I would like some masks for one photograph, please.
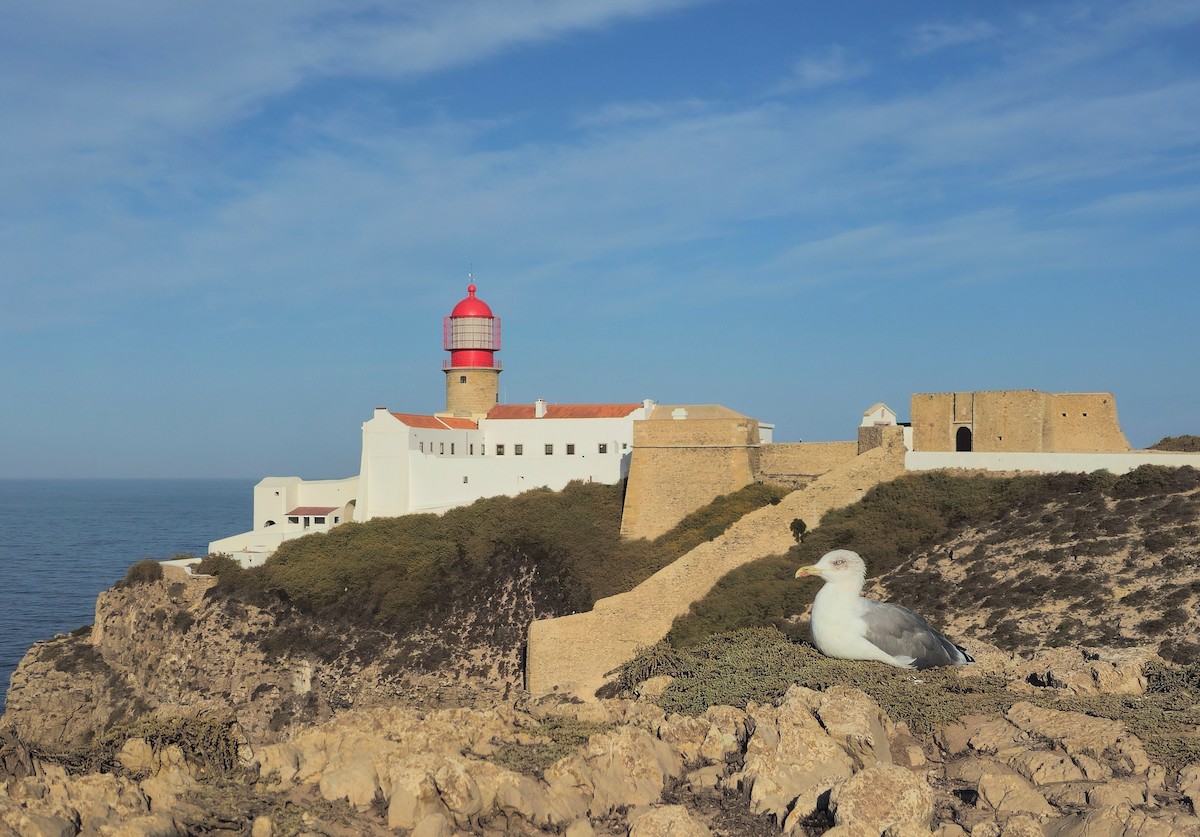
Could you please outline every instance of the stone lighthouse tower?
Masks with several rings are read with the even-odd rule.
[[[450,352],[450,359],[442,364],[446,377],[446,413],[456,416],[477,418],[483,416],[498,403],[498,381],[501,365],[494,355],[500,348],[500,321],[485,302],[476,297],[476,286],[472,283],[467,288],[468,296],[457,303],[449,316],[444,319],[444,349]]]

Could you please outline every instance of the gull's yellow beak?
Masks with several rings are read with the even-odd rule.
[[[802,566],[795,572],[795,578],[809,577],[818,574],[818,569],[814,566]]]

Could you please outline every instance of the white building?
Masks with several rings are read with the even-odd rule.
[[[628,476],[634,421],[649,418],[655,402],[612,404],[555,405],[542,400],[524,405],[497,404],[499,365],[494,356],[500,347],[499,321],[470,285],[466,296],[445,320],[445,349],[452,353],[444,368],[447,382],[447,410],[443,413],[428,415],[394,412],[379,406],[363,425],[360,475],[340,480],[308,481],[295,477],[269,477],[255,485],[253,530],[209,543],[209,551],[231,554],[248,567],[262,563],[284,540],[327,530],[341,523],[418,512],[441,512],[486,497],[517,494],[540,486],[558,490],[574,479],[615,484]]]

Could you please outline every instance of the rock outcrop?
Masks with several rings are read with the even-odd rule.
[[[1067,686],[1035,686],[1015,674],[1009,681],[1016,697],[1004,711],[967,716],[921,742],[865,693],[843,685],[818,691],[792,686],[778,703],[711,707],[698,717],[670,714],[645,700],[607,700],[585,704],[557,698],[477,701],[478,705],[434,708],[396,703],[340,710],[318,723],[294,727],[273,742],[243,743],[240,769],[217,773],[190,760],[179,747],[126,739],[106,771],[72,775],[58,765],[22,753],[9,736],[0,804],[0,836],[184,835],[216,827],[243,834],[590,835],[858,835],[1200,835],[1200,823],[1191,806],[1200,792],[1200,762],[1169,773],[1123,723],[1041,705],[1018,695],[1047,690],[1069,695]],[[1063,656],[1054,662],[1055,681],[1083,683],[1096,660]],[[991,664],[1018,673],[1046,662],[996,657]],[[1136,678],[1113,683],[1121,695]]]
[[[247,738],[256,743],[273,740],[292,725],[322,721],[351,706],[388,704],[399,700],[440,702],[459,692],[474,700],[482,691],[515,692],[520,688],[520,655],[525,624],[543,610],[530,586],[531,570],[509,567],[510,573],[491,588],[500,615],[481,625],[488,608],[478,602],[451,602],[435,641],[427,624],[414,627],[409,635],[393,636],[361,627],[330,625],[277,602],[259,604],[207,595],[216,579],[200,576],[113,588],[98,595],[94,626],[33,645],[12,676],[4,718],[20,729],[23,743],[40,752],[51,753],[87,747],[114,726],[149,713],[203,717],[235,717]]]

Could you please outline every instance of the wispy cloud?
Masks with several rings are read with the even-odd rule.
[[[792,76],[782,82],[777,88],[777,92],[785,92],[793,90],[808,90],[830,86],[865,76],[870,72],[870,65],[864,60],[852,56],[844,46],[833,45],[803,56],[794,63]]]
[[[512,44],[676,6],[669,2],[553,5],[523,4],[489,41],[494,12],[489,3],[450,4],[469,20],[455,29],[443,4],[416,5],[404,19],[375,20],[371,6],[332,9],[313,2],[286,14],[262,7],[264,31],[286,24],[302,30],[286,46],[219,22],[220,15],[196,15],[194,48],[171,26],[179,56],[165,64],[173,83],[142,77],[134,49],[112,73],[54,92],[60,107],[26,105],[30,136],[8,132],[7,182],[10,220],[0,247],[0,273],[20,289],[0,316],[7,329],[102,315],[139,296],[205,287],[207,305],[245,310],[290,295],[318,294],[336,280],[420,289],[451,254],[484,254],[494,268],[536,283],[582,266],[642,263],[653,252],[708,252],[720,264],[732,231],[755,228],[758,260],[832,254],[858,265],[855,250],[879,243],[935,273],[946,267],[934,255],[958,241],[962,253],[1020,252],[1068,245],[1016,217],[1042,218],[1097,203],[1120,188],[1113,179],[1131,173],[1143,182],[1146,201],[1183,166],[1197,165],[1189,145],[1200,132],[1200,80],[1185,70],[1170,78],[1129,76],[1120,61],[1146,32],[1171,28],[1169,19],[1138,12],[1138,27],[1101,20],[1055,39],[1055,49],[1007,40],[1006,61],[964,71],[936,88],[894,93],[859,87],[854,98],[816,105],[782,96],[715,103],[701,100],[612,102],[581,115],[552,136],[504,141],[504,124],[439,116],[401,123],[385,103],[356,100],[285,119],[290,134],[261,159],[213,144],[213,125],[287,105],[282,90],[341,73],[422,73]],[[797,61],[794,84],[829,84],[868,72],[866,64],[839,46]],[[164,150],[161,134],[195,129],[194,138]],[[220,67],[204,64],[219,42],[230,53]],[[429,38],[452,42],[446,55],[424,44]],[[141,86],[121,96],[114,89],[134,77]],[[83,18],[76,28],[119,24]],[[1087,80],[1064,90],[1063,76]],[[1095,222],[1107,237],[1116,221]]]
[[[922,24],[913,29],[909,36],[908,51],[913,54],[927,54],[950,48],[992,39],[998,32],[997,26],[987,21],[976,20],[958,23],[940,22],[931,22]]]

